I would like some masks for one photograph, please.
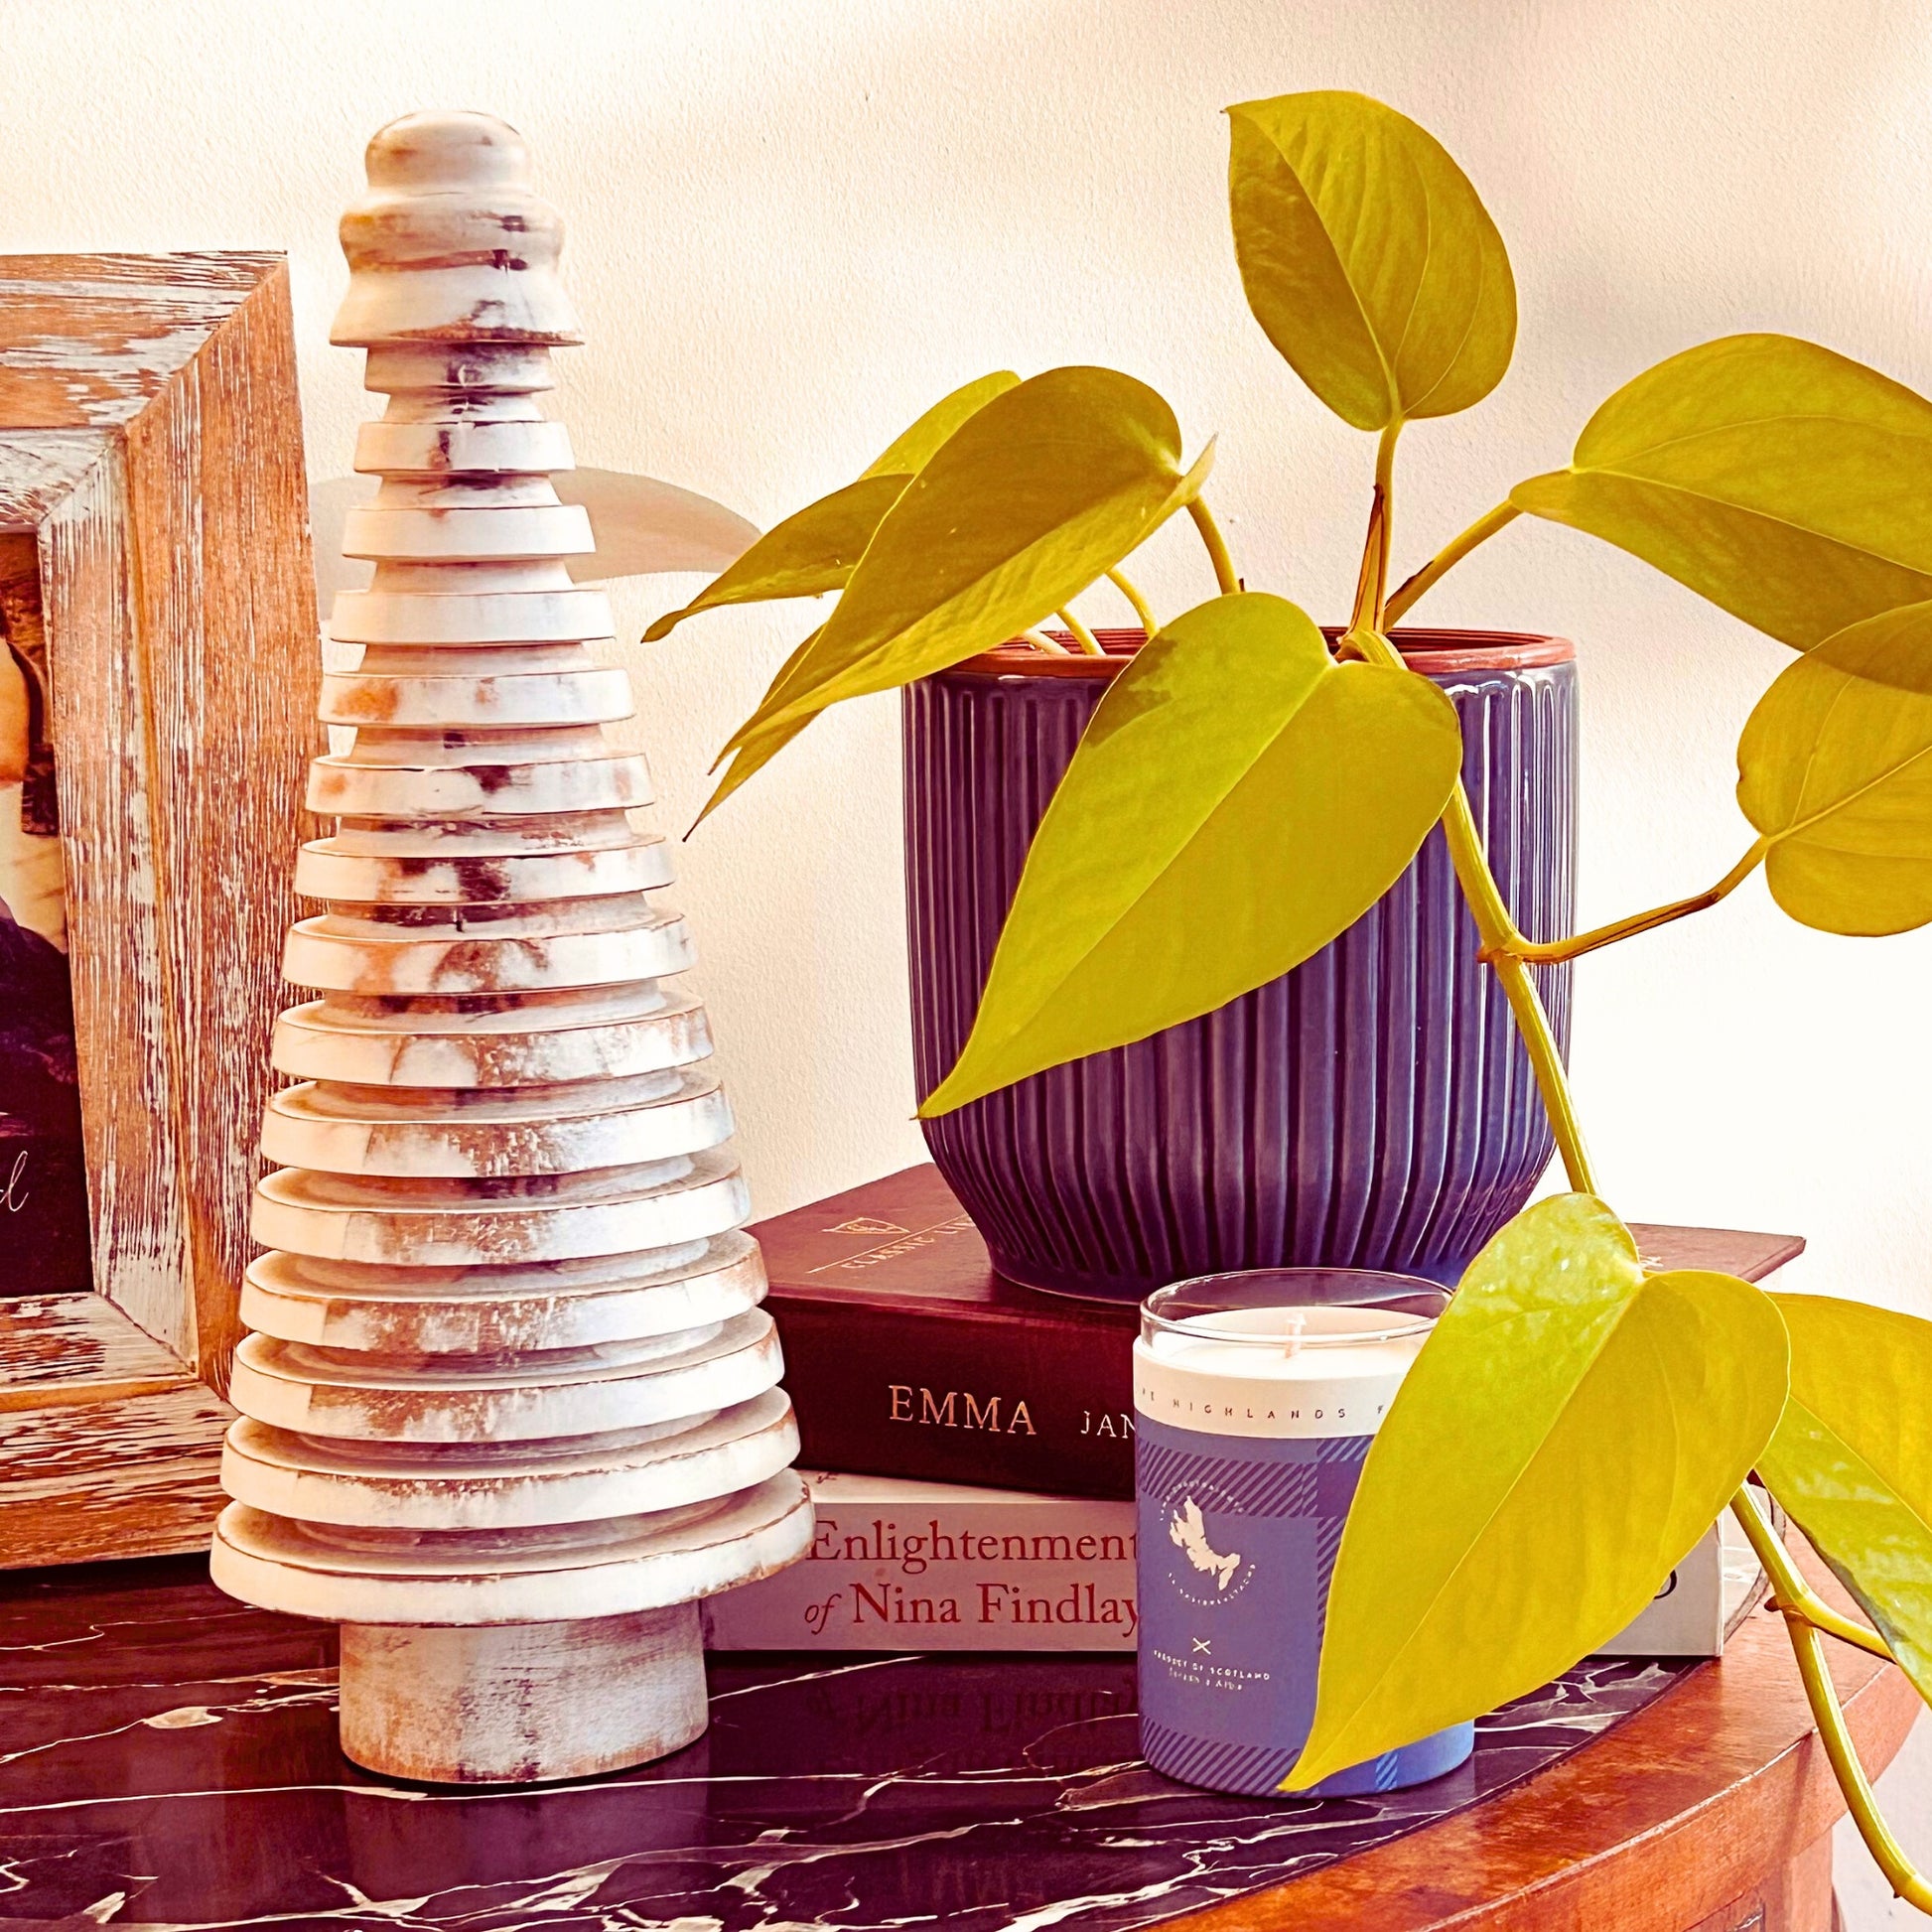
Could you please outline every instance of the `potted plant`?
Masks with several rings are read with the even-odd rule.
[[[1525,1047],[1498,980],[1474,964],[1475,933],[1441,833],[1369,856],[1370,894],[1344,886],[1347,917],[1278,970],[1279,935],[1259,931],[1223,972],[1149,987],[1128,938],[1125,984],[1098,983],[1099,959],[1072,968],[1054,1000],[1107,1023],[1047,1048],[1019,1074],[967,1095],[941,1085],[966,1043],[1034,837],[1090,718],[1156,624],[1120,560],[1169,513],[1188,509],[1225,591],[1234,571],[1200,490],[1212,450],[1182,479],[1177,425],[1158,395],[1117,371],[1069,368],[1034,379],[996,372],[941,400],[851,484],[782,523],[647,638],[708,608],[846,588],[844,611],[781,675],[759,717],[740,735],[714,807],[817,712],[770,717],[780,687],[827,662],[874,589],[887,630],[900,629],[945,539],[917,511],[949,518],[966,495],[987,498],[989,552],[1018,580],[981,611],[970,578],[936,596],[904,684],[906,861],[913,1041],[923,1130],[935,1162],[980,1228],[1002,1273],[1035,1287],[1131,1301],[1190,1273],[1291,1264],[1396,1269],[1450,1282],[1529,1196],[1554,1150]],[[1432,631],[1398,639],[1408,661],[1450,693],[1465,742],[1465,787],[1506,899],[1526,933],[1552,940],[1572,928],[1576,747],[1575,650],[1563,639]],[[1500,240],[1454,165],[1434,149],[1491,267],[1481,361],[1415,414],[1474,398],[1501,376],[1514,331],[1514,294]],[[1267,250],[1276,216],[1249,206],[1252,171],[1236,167],[1235,231],[1256,312],[1282,342]],[[1141,620],[1140,629],[1095,634],[1067,608],[1105,554],[1105,575]],[[1535,973],[1560,1051],[1567,1040],[1570,971],[1559,961]],[[1040,612],[1029,575],[1044,569],[1058,603]],[[1027,612],[1060,616],[1067,629],[1027,628]]]
[[[1875,936],[1932,921],[1932,402],[1825,347],[1778,335],[1741,335],[1688,349],[1625,384],[1586,424],[1567,467],[1523,482],[1392,591],[1395,456],[1405,426],[1478,403],[1508,364],[1516,323],[1506,252],[1473,188],[1432,136],[1383,104],[1327,91],[1232,108],[1231,209],[1242,279],[1256,320],[1315,396],[1377,443],[1361,570],[1348,623],[1329,635],[1286,598],[1244,587],[1204,497],[1212,445],[1188,468],[1171,410],[1131,376],[1094,368],[991,376],[937,405],[857,482],[780,524],[652,636],[699,610],[752,599],[844,591],[734,738],[714,807],[835,701],[939,675],[1018,639],[1089,660],[1105,687],[1033,833],[968,1037],[920,1109],[936,1121],[1017,1083],[1197,1022],[1309,963],[1376,905],[1438,828],[1470,923],[1455,972],[1481,962],[1511,1013],[1572,1191],[1521,1211],[1476,1254],[1373,1445],[1334,1570],[1313,1731],[1292,1788],[1531,1690],[1622,1627],[1726,1504],[1737,1510],[1787,1614],[1807,1690],[1862,1830],[1900,1893],[1932,1911],[1932,1896],[1872,1812],[1821,1661],[1820,1631],[1896,1657],[1923,1694],[1932,1680],[1932,1322],[1826,1298],[1773,1295],[1714,1273],[1648,1274],[1589,1167],[1538,972],[1715,904],[1760,867],[1784,911],[1823,931]],[[1518,818],[1476,810],[1464,781],[1467,721],[1391,628],[1457,562],[1524,514],[1559,522],[1633,553],[1793,649],[1737,748],[1746,850],[1711,889],[1579,935],[1530,933],[1487,848]],[[1070,605],[1104,576],[1145,609],[1120,566],[1158,524],[1180,512],[1197,526],[1218,593],[1185,613],[1143,621],[1150,639],[1115,664]],[[1876,1624],[1837,1616],[1803,1586],[1744,1485],[1755,1468]]]

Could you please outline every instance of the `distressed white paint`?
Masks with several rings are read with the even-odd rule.
[[[338,1439],[320,1440],[250,1421],[231,1430],[222,1464],[222,1484],[234,1498],[268,1514],[319,1523],[403,1530],[506,1529],[603,1520],[678,1508],[757,1486],[788,1466],[797,1451],[797,1428],[784,1394],[773,1386],[721,1409],[716,1416],[666,1435],[640,1427],[532,1443],[516,1455],[481,1450],[463,1459],[468,1479],[458,1487],[449,1480],[458,1449]]]
[[[677,1163],[658,1163],[576,1175],[469,1182],[424,1178],[401,1182],[382,1176],[343,1177],[289,1169],[268,1176],[258,1185],[251,1222],[254,1239],[306,1256],[395,1267],[516,1265],[631,1253],[710,1237],[746,1219],[750,1197],[730,1150],[717,1150]]]
[[[251,1334],[237,1351],[230,1394],[236,1407],[263,1424],[312,1436],[386,1443],[484,1445],[561,1439],[626,1429],[684,1427],[776,1386],[782,1367],[774,1326],[764,1310],[756,1308],[710,1328],[581,1348],[551,1347],[500,1358],[343,1354]],[[452,1464],[452,1483],[471,1479],[462,1461]]]
[[[157,386],[156,378],[172,375],[192,358],[233,306],[221,293],[204,300],[174,286],[152,285],[138,291],[164,320],[161,325],[112,345],[67,336],[29,337],[0,349],[0,367],[44,371],[54,376],[86,421],[102,429],[117,426],[139,413]],[[126,297],[137,290],[124,283],[115,292]],[[79,291],[97,297],[98,288]]]
[[[424,1625],[528,1624],[547,1626],[557,1647],[568,1644],[572,1621],[678,1604],[774,1572],[803,1553],[814,1515],[801,1480],[787,1469],[751,1489],[674,1508],[588,1524],[493,1530],[345,1529],[291,1521],[232,1503],[218,1521],[211,1558],[214,1580],[224,1590],[267,1608],[345,1622]],[[567,1732],[551,1740],[561,1755],[570,1747]]]
[[[555,909],[517,910],[476,927],[456,923],[419,938],[401,928],[335,914],[299,922],[291,931],[284,951],[284,975],[294,984],[366,996],[457,997],[620,984],[681,973],[692,965],[695,953],[684,920],[670,909],[654,907],[613,930],[598,930],[593,922],[612,914],[608,901],[554,901]]]
[[[698,1737],[707,1722],[704,1664],[697,1607],[688,1604],[564,1626],[564,1641],[542,1642],[531,1626],[446,1630],[349,1626],[344,1633],[340,1680],[344,1750],[358,1761],[424,1780],[460,1778],[472,1782],[589,1776],[666,1754]]]
[[[396,122],[369,145],[370,194],[343,222],[354,279],[335,339],[368,347],[368,381],[392,399],[357,460],[383,477],[377,499],[348,513],[344,547],[376,564],[373,589],[342,600],[374,635],[332,676],[324,713],[346,740],[313,768],[311,799],[344,822],[296,859],[296,890],[325,907],[287,935],[286,977],[325,996],[284,1018],[276,1064],[310,1076],[269,1101],[261,1151],[281,1168],[258,1184],[251,1231],[271,1252],[251,1268],[230,1393],[242,1415],[225,1452],[214,1578],[250,1601],[344,1623],[344,1746],[361,1763],[399,1775],[476,1781],[572,1776],[675,1749],[703,1727],[703,1670],[691,1600],[802,1555],[813,1512],[789,1463],[798,1447],[755,1244],[737,1232],[750,1210],[699,1011],[657,985],[692,962],[685,923],[650,897],[671,881],[668,846],[625,816],[649,795],[641,760],[615,752],[602,726],[630,715],[626,680],[584,661],[572,621],[607,617],[602,601],[561,590],[562,559],[594,550],[585,509],[559,502],[548,476],[571,461],[562,429],[533,422],[531,397],[552,384],[547,345],[576,336],[554,275],[558,221],[530,192],[521,141],[500,123],[464,114]]]
[[[334,755],[314,761],[308,795],[310,808],[320,814],[391,818],[477,818],[632,809],[651,802],[649,780],[641,759],[631,754],[599,758],[511,757],[474,737],[461,749],[426,743],[416,749],[425,762],[418,766],[359,764]]]
[[[341,1349],[481,1355],[532,1348],[582,1347],[720,1324],[762,1301],[766,1286],[757,1242],[737,1230],[651,1255],[630,1254],[540,1263],[524,1268],[378,1268],[280,1253],[257,1258],[248,1271],[240,1307],[244,1323],[258,1333]]]
[[[331,1172],[410,1176],[487,1177],[523,1173],[559,1173],[663,1160],[721,1144],[732,1136],[732,1116],[714,1075],[699,1069],[617,1082],[515,1091],[509,1095],[467,1089],[403,1100],[402,1108],[375,1116],[366,1101],[339,1086],[304,1084],[272,1099],[263,1128],[262,1151],[270,1161]]]
[[[593,667],[525,669],[521,664],[505,670],[465,674],[452,668],[433,672],[394,663],[395,652],[365,651],[353,673],[335,672],[326,678],[321,715],[327,723],[346,725],[446,723],[469,727],[533,726],[563,727],[617,722],[632,714],[628,683],[621,671]]]
[[[502,1012],[450,1010],[399,1017],[376,1000],[343,997],[291,1009],[278,1023],[271,1054],[276,1069],[294,1075],[365,1084],[471,1088],[633,1075],[696,1061],[711,1052],[709,1025],[697,1000],[671,994],[657,981],[637,985],[530,994],[517,1008]]]

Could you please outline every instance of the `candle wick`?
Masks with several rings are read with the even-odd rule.
[[[1301,1310],[1288,1310],[1287,1313],[1287,1333],[1284,1350],[1285,1359],[1298,1356],[1301,1337],[1307,1322],[1306,1312]]]

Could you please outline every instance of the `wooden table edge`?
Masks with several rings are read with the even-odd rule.
[[[1439,1822],[1277,1886],[1167,1922],[1196,1932],[1312,1932],[1345,1927],[1351,1932],[1552,1932],[1558,1928],[1614,1927],[1616,1932],[1686,1932],[1767,1884],[1815,1845],[1846,1810],[1822,1745],[1816,1737],[1781,1617],[1768,1609],[1755,1612],[1733,1633],[1724,1658],[1705,1665],[1601,1737],[1520,1784]],[[1863,1763],[1874,1778],[1896,1753],[1920,1708],[1917,1695],[1897,1667],[1830,1642],[1834,1675]],[[1794,1551],[1813,1585],[1842,1608],[1849,1599],[1822,1565],[1794,1538]]]

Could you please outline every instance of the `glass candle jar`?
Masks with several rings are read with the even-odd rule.
[[[1449,1297],[1415,1277],[1336,1269],[1279,1269],[1197,1278],[1149,1296],[1134,1350],[1140,1625],[1139,1662],[1143,1753],[1156,1769],[1191,1785],[1240,1794],[1274,1794],[1295,1763],[1311,1725],[1328,1584],[1347,1513],[1373,1435]],[[1328,1777],[1311,1795],[1340,1796],[1395,1789],[1446,1774],[1470,1756],[1474,1726],[1464,1723]]]

